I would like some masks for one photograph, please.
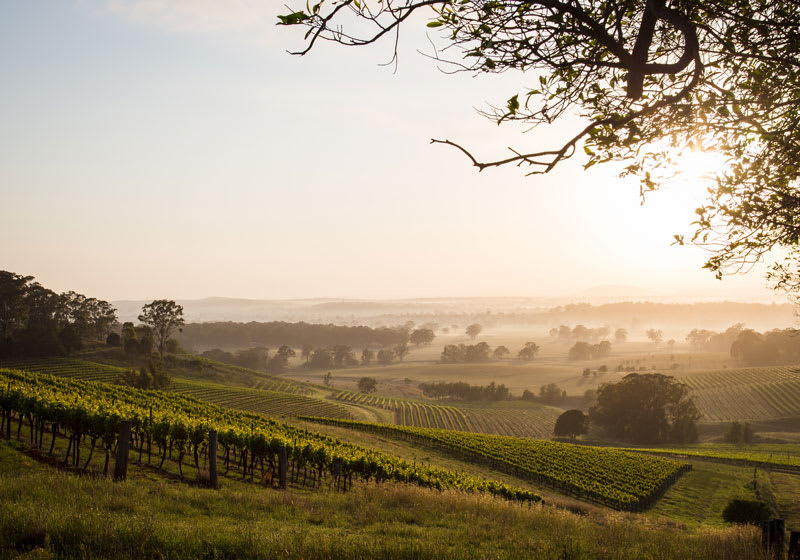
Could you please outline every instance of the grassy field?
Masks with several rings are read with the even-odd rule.
[[[0,526],[0,558],[14,558],[25,552],[28,558],[74,557],[93,558],[277,558],[330,559],[474,558],[601,559],[616,560],[650,558],[669,559],[763,560],[755,529],[686,528],[675,523],[650,520],[637,515],[612,513],[581,516],[559,509],[536,506],[530,509],[495,499],[452,492],[439,492],[386,484],[361,486],[348,493],[254,490],[251,484],[229,481],[218,492],[154,477],[151,473],[132,468],[126,483],[70,475],[39,463],[13,449],[8,443],[0,443]]]

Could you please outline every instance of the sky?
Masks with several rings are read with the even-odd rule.
[[[617,168],[601,165],[584,172],[579,155],[545,176],[526,177],[524,169],[509,167],[479,173],[455,149],[428,144],[431,137],[457,140],[487,159],[507,156],[506,146],[525,148],[558,145],[581,125],[577,120],[531,131],[497,125],[478,116],[475,109],[504,102],[520,88],[536,83],[534,74],[448,75],[418,51],[430,51],[423,18],[402,32],[398,68],[381,66],[391,58],[391,42],[356,49],[325,43],[303,58],[287,53],[302,46],[302,30],[274,25],[290,0],[174,0],[6,0],[0,4],[0,268],[31,276],[55,291],[73,290],[104,299],[185,299],[218,296],[269,299],[322,297],[375,298],[566,295],[604,284],[637,286],[659,294],[736,300],[785,301],[767,288],[763,267],[719,282],[701,268],[707,256],[699,249],[672,245],[673,234],[690,233],[695,208],[703,200],[704,188],[696,177],[709,162],[702,156],[688,158],[686,177],[641,203],[635,180],[617,178]]]

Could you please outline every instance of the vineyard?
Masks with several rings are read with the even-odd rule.
[[[691,388],[693,397],[703,415],[703,421],[720,422],[777,418],[800,416],[800,367],[760,367],[756,368],[728,369],[689,374],[681,376],[680,380]]]
[[[0,367],[9,369],[48,373],[56,376],[111,383],[116,381],[128,371],[123,368],[87,361],[74,359],[54,357],[55,358],[46,358],[19,360],[6,360],[0,361]]]
[[[346,408],[326,400],[294,394],[258,389],[251,389],[227,386],[218,384],[180,379],[173,379],[169,387],[169,391],[188,395],[197,399],[228,408],[232,408],[269,416],[319,415],[340,418],[348,418],[352,416]]]
[[[541,440],[398,426],[320,418],[304,418],[311,421],[390,436],[433,447],[470,460],[483,461],[500,470],[553,488],[563,493],[596,502],[616,509],[639,511],[649,508],[682,473],[692,468],[688,464],[614,449],[589,447]]]
[[[175,461],[182,479],[184,460],[192,456],[195,468],[200,472],[200,460],[207,458],[209,432],[216,431],[223,454],[224,475],[239,475],[243,479],[256,477],[265,484],[273,485],[279,452],[286,451],[291,482],[316,488],[335,476],[337,488],[351,486],[354,478],[367,482],[380,472],[384,479],[438,489],[451,488],[472,492],[484,492],[515,500],[540,501],[538,496],[526,490],[512,488],[500,482],[481,480],[459,473],[413,463],[337,440],[327,436],[288,426],[262,416],[234,411],[199,401],[185,395],[140,390],[94,382],[74,380],[29,372],[0,369],[0,432],[10,439],[16,423],[16,438],[20,438],[26,423],[32,446],[52,454],[57,439],[69,438],[64,463],[87,470],[98,446],[105,457],[103,473],[107,474],[110,455],[116,444],[124,420],[132,425],[131,440],[140,461],[151,463],[153,447],[158,468],[162,468],[167,458]],[[83,463],[79,453],[89,444],[89,457]]]
[[[640,448],[633,448],[625,449],[626,451],[639,452],[677,457],[693,457],[749,466],[756,466],[796,472],[800,472],[800,456],[797,452],[796,446],[788,446],[784,443],[777,446],[767,444],[763,445],[756,444],[744,447],[740,444],[716,444],[678,447]]]
[[[538,438],[552,437],[554,423],[562,410],[540,405],[524,403],[491,403],[484,405],[470,405],[458,406],[431,404],[424,402],[378,396],[346,391],[341,391],[333,395],[333,399],[343,402],[375,407],[393,411],[396,424],[405,426],[474,432],[490,434]]]

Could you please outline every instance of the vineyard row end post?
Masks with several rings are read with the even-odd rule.
[[[209,469],[209,483],[212,488],[218,488],[217,452],[217,432],[214,430],[209,431],[208,459]]]
[[[288,469],[288,455],[287,451],[286,446],[282,445],[278,448],[278,456],[279,478],[279,487],[283,490],[287,489]]]
[[[120,429],[117,448],[114,476],[114,481],[126,480],[127,472],[129,449],[132,425],[130,421],[122,421],[120,425]]]

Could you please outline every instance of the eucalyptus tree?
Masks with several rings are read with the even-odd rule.
[[[686,150],[716,151],[722,162],[708,180],[709,196],[698,210],[693,235],[675,235],[675,242],[700,244],[710,250],[705,266],[719,276],[745,270],[776,247],[786,254],[786,260],[772,263],[774,286],[797,292],[800,287],[800,170],[800,2],[791,0],[319,0],[279,17],[279,24],[305,27],[304,42],[296,54],[306,54],[324,40],[348,46],[370,45],[384,38],[391,40],[396,58],[400,29],[427,16],[427,25],[439,38],[431,57],[454,72],[484,73],[525,72],[526,87],[504,93],[505,104],[481,112],[498,123],[520,121],[529,127],[550,126],[577,115],[582,121],[563,142],[538,151],[517,147],[498,157],[485,158],[455,140],[436,138],[431,141],[460,151],[479,170],[517,164],[532,175],[547,173],[572,156],[580,153],[586,168],[611,161],[622,162],[622,174],[639,177],[641,196],[660,188],[673,174]]]

